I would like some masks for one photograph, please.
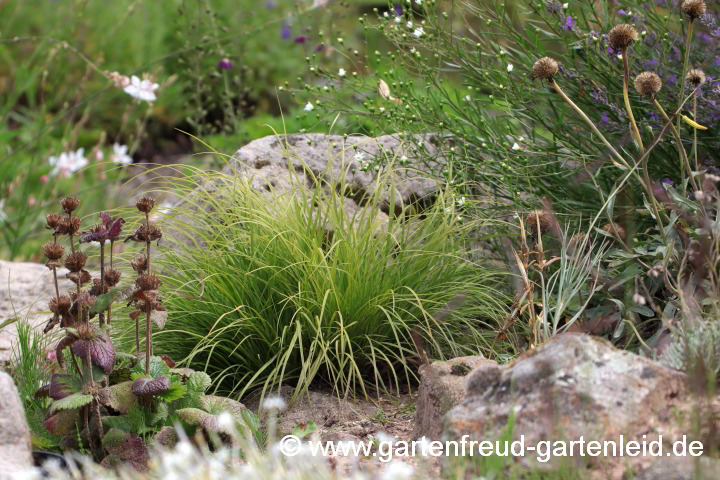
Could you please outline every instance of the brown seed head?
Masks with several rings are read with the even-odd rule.
[[[136,206],[138,210],[145,213],[149,213],[153,209],[154,205],[154,199],[145,196],[136,201]]]
[[[109,287],[113,287],[120,281],[121,274],[118,270],[114,269],[110,269],[105,271],[104,278],[106,283]]]
[[[76,327],[77,337],[82,340],[90,340],[94,337],[95,331],[91,324],[87,324],[83,323]],[[83,292],[77,300],[77,303],[81,304],[84,306],[88,305],[85,302],[88,294]]]
[[[156,290],[162,285],[162,281],[157,275],[153,274],[141,274],[136,280],[136,284],[139,289],[144,291],[151,290]]]
[[[682,11],[692,20],[694,20],[702,16],[706,13],[706,4],[704,0],[684,0],[681,6]]]
[[[130,238],[131,239],[140,242],[151,242],[162,238],[162,233],[160,229],[154,225],[147,226],[142,224]]]
[[[134,271],[140,274],[141,273],[145,271],[147,267],[147,263],[146,258],[144,255],[140,255],[131,261],[131,265]]]
[[[579,232],[572,235],[569,241],[569,246],[573,249],[581,248],[579,247],[584,243],[582,242],[586,242],[586,248],[589,249],[590,247],[590,242],[585,240],[587,239],[587,234],[583,232]]]
[[[56,213],[51,213],[46,215],[46,223],[47,228],[54,230],[56,230],[61,223],[63,218],[62,214]]]
[[[559,66],[557,61],[549,57],[543,57],[538,60],[533,64],[531,76],[534,81],[534,79],[547,80],[552,80],[553,76],[558,73]]]
[[[631,24],[619,24],[610,31],[608,37],[608,45],[616,52],[624,51],[634,43],[638,38],[638,32]]]
[[[660,90],[662,86],[662,82],[659,76],[653,72],[646,71],[639,74],[635,80],[635,87],[637,92],[646,97],[653,99]]]
[[[602,227],[602,230],[617,238],[624,239],[626,238],[626,233],[623,227],[615,223],[608,223]]]
[[[60,223],[56,229],[56,233],[63,234],[75,234],[79,231],[81,222],[79,217],[63,216]]]
[[[686,81],[690,84],[695,88],[696,88],[702,85],[706,82],[706,77],[704,72],[700,69],[692,69],[688,71],[686,77]]]
[[[51,312],[61,315],[65,315],[69,312],[72,305],[72,299],[67,295],[62,295],[59,297],[51,299],[48,305]]]
[[[84,267],[86,263],[88,256],[86,253],[77,251],[67,256],[64,264],[66,268],[72,272],[77,272],[81,271]]]
[[[550,227],[550,221],[546,212],[542,210],[536,210],[527,215],[525,222],[525,226],[535,240],[538,236],[538,223],[540,228],[539,232],[542,234],[546,233]]]
[[[62,199],[61,202],[62,207],[65,213],[69,214],[76,210],[80,203],[77,197],[71,196]]]
[[[64,248],[62,245],[52,242],[48,242],[44,245],[43,249],[45,256],[50,260],[59,260],[64,254]]]
[[[109,290],[108,284],[102,284],[100,278],[93,279],[93,284],[89,291],[90,295],[97,296],[107,293]]]

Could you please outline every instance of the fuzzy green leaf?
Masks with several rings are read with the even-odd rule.
[[[212,383],[212,379],[207,373],[203,372],[194,372],[189,375],[187,383],[188,389],[194,392],[203,394],[210,387]]]
[[[170,403],[174,401],[182,398],[186,395],[187,391],[187,387],[179,382],[173,382],[171,385],[169,390],[158,395],[159,397],[163,398],[166,402]]]
[[[150,369],[149,376],[153,378],[164,377],[162,376],[169,377],[170,373],[170,368],[162,358],[158,356],[152,356],[150,360]],[[133,375],[140,374],[145,377],[145,360],[138,362],[133,368]]]
[[[127,432],[117,428],[110,428],[105,434],[102,439],[103,448],[107,449],[121,444],[126,440]]]
[[[125,297],[125,293],[124,293],[122,288],[118,287],[113,288],[105,294],[100,295],[96,297],[95,303],[91,306],[91,313],[100,313],[106,311],[114,302],[119,300]]]
[[[50,408],[50,413],[53,414],[58,411],[76,409],[84,406],[92,402],[93,398],[91,395],[89,395],[78,393],[76,393],[56,401],[54,401]]]

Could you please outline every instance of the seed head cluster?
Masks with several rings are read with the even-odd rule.
[[[559,66],[557,61],[549,57],[543,57],[535,62],[532,68],[532,72],[531,76],[533,80],[536,79],[551,81],[558,71]]]
[[[692,21],[702,16],[706,13],[706,4],[704,0],[685,0],[681,5],[682,10]]]
[[[702,85],[706,82],[706,76],[704,72],[700,69],[690,69],[686,75],[686,81],[690,84],[695,88],[696,88]]]
[[[154,199],[150,197],[141,197],[136,203],[136,208],[141,212],[145,213],[149,213],[153,209],[154,205]]]
[[[79,201],[77,197],[72,196],[66,197],[61,200],[61,205],[65,213],[70,214],[77,209],[79,205]]]
[[[64,254],[64,247],[58,243],[52,242],[47,242],[43,248],[44,253],[47,258],[52,261],[58,260],[62,258]]]
[[[614,50],[612,51],[621,52],[627,50],[638,38],[638,32],[631,24],[620,24],[611,29],[608,35],[608,44]]]
[[[152,290],[156,290],[162,285],[162,281],[157,275],[153,274],[142,274],[137,277],[136,282],[137,287],[141,290],[145,291]]]
[[[550,226],[550,221],[549,216],[544,210],[535,210],[527,215],[525,222],[526,229],[529,231],[534,239],[538,238],[538,233],[543,234],[549,230]],[[538,224],[539,226],[539,232],[538,229]]]
[[[67,269],[72,272],[79,272],[84,268],[88,258],[88,255],[83,252],[77,251],[67,256],[64,264]]]
[[[635,80],[635,87],[638,93],[649,98],[653,99],[660,90],[662,86],[662,82],[659,76],[653,72],[646,71],[639,74]]]

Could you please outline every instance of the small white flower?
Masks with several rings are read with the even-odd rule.
[[[569,3],[564,3],[563,5],[563,9],[566,10],[569,8]]]
[[[342,68],[340,68],[338,72],[338,76],[343,77],[346,75],[346,70]]]
[[[130,84],[124,87],[124,92],[133,97],[150,102],[154,102],[157,98],[154,92],[159,88],[159,84],[155,83],[148,79],[141,80],[136,76],[132,75]]]
[[[413,35],[418,38],[419,38],[425,33],[423,28],[421,27],[414,29]]]
[[[414,468],[410,465],[401,461],[396,460],[391,462],[390,462],[382,473],[381,478],[383,480],[408,480],[412,477],[414,472]]]
[[[512,150],[519,150],[521,149],[520,145],[516,142],[512,145]]]
[[[263,409],[271,411],[279,411],[284,410],[287,406],[285,402],[281,397],[276,396],[274,397],[270,397],[266,398],[263,402]]]
[[[413,23],[410,21],[408,21],[406,25],[407,25],[407,29],[408,27],[409,29],[413,27]]]
[[[463,206],[466,202],[466,199],[463,195],[462,197],[456,200],[457,205],[459,206]]]
[[[638,305],[644,305],[646,304],[646,300],[645,297],[637,293],[636,292],[633,296],[633,302]]]
[[[621,60],[623,57],[623,55],[622,54],[618,54],[617,57],[617,58]]]
[[[389,17],[389,14],[386,10],[383,15],[386,19],[387,18]]]
[[[231,414],[227,412],[223,412],[216,417],[217,426],[222,430],[226,432],[232,432],[235,428],[235,421]]]
[[[452,212],[452,208],[450,207],[445,207],[443,212],[447,214]]]
[[[399,24],[400,23],[402,23],[403,19],[401,16],[397,16],[396,18],[395,16],[395,22]]]
[[[379,110],[381,113],[385,111],[385,108],[384,107],[380,107]]]
[[[313,110],[314,109],[314,105],[310,102],[309,102],[305,105],[304,110],[304,111],[309,112]]]
[[[57,157],[53,156],[48,159],[49,164],[54,167],[53,171],[50,174],[54,176],[62,173],[64,177],[69,177],[73,173],[83,168],[89,164],[88,160],[84,155],[84,149],[81,148],[74,152],[64,152]]]
[[[422,4],[422,0],[415,0],[415,2],[417,5],[421,5]]]
[[[115,143],[113,146],[113,153],[110,160],[114,163],[117,163],[125,165],[132,164],[134,159],[127,154],[128,150],[128,146]]]
[[[508,64],[507,68],[507,72],[509,73],[513,71],[514,67],[513,64]]]
[[[364,152],[357,152],[354,156],[355,161],[360,162],[358,163],[364,164],[366,155]]]
[[[464,98],[465,100],[469,102],[470,100],[471,102],[471,97],[470,95],[466,95]]]

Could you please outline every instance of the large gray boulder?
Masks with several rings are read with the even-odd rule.
[[[45,324],[51,315],[47,314],[38,314],[38,312],[48,312],[47,302],[55,295],[55,290],[52,272],[44,264],[25,262],[13,262],[0,260],[0,325],[12,319],[26,320],[36,327]],[[10,361],[12,345],[17,337],[16,321],[0,329],[0,364]],[[67,291],[74,287],[73,283],[65,278],[67,270],[63,268],[58,270],[58,279],[60,292]]]
[[[407,205],[414,204],[420,207],[432,203],[440,185],[427,174],[444,169],[445,160],[438,156],[435,137],[431,135],[401,138],[391,135],[374,138],[362,136],[345,136],[318,134],[270,135],[252,142],[238,150],[224,172],[249,178],[252,186],[261,191],[272,191],[277,194],[292,192],[299,186],[312,188],[318,179],[326,187],[338,189],[344,186],[342,194],[360,205],[377,192],[381,199],[380,206],[387,213],[390,209],[390,202],[394,203],[393,208],[398,211]],[[377,171],[362,172],[362,163],[378,158],[393,161],[392,178],[395,188],[389,190],[386,184],[377,180],[380,176]],[[417,164],[418,151],[422,151],[434,159],[425,164]],[[404,156],[413,162],[409,167],[401,167],[397,161]]]
[[[0,479],[10,479],[31,468],[33,464],[31,450],[31,438],[22,403],[12,378],[6,373],[0,370]]]
[[[444,437],[460,440],[464,434],[471,440],[495,440],[508,430],[509,419],[515,415],[514,440],[519,440],[522,434],[526,446],[533,446],[542,441],[608,441],[619,442],[622,435],[625,444],[630,441],[655,441],[662,437],[663,451],[667,453],[674,443],[687,435],[689,441],[699,440],[707,444],[720,426],[720,402],[695,397],[690,390],[687,376],[650,360],[615,348],[606,341],[583,334],[568,333],[559,336],[507,366],[487,365],[476,369],[468,376],[466,400],[448,412],[446,419]],[[591,467],[594,478],[622,479],[630,468],[640,473],[653,464],[653,456],[580,456],[576,447],[570,461]],[[535,454],[526,452],[525,456],[512,459],[518,466],[532,468],[552,468],[567,459],[553,457],[547,462],[541,462]],[[692,411],[697,407],[702,409],[704,421],[700,432],[693,428]]]

